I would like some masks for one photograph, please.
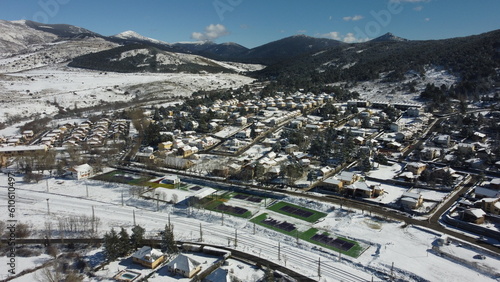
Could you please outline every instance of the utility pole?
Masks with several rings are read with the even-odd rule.
[[[203,237],[202,226],[200,222],[200,242],[204,241],[203,240]]]
[[[47,203],[47,214],[50,215],[49,199],[49,198],[46,199]]]
[[[253,226],[253,233],[255,236],[256,232],[256,225],[254,221]]]
[[[280,252],[281,254],[280,249],[280,242],[278,242],[278,260],[281,260],[281,255]]]
[[[124,206],[124,202],[123,189],[121,192],[121,202],[122,206]]]
[[[394,262],[392,262],[391,271],[390,278],[392,282],[394,280],[393,273]]]
[[[136,226],[136,219],[135,214],[135,210],[133,210],[133,225]]]
[[[223,227],[224,223],[224,212],[222,212],[222,224],[221,224]]]
[[[235,229],[235,234],[234,245],[236,249],[237,247],[237,229]]]
[[[97,228],[95,226],[95,217],[94,206],[92,206],[92,231],[95,232]]]
[[[170,212],[168,215],[168,223],[169,229],[171,225],[170,216]]]
[[[87,182],[85,182],[86,190],[86,197],[88,198],[89,197],[88,186]]]
[[[46,191],[48,194],[49,190],[48,179],[46,179]]]
[[[321,261],[319,256],[318,261],[318,277],[321,277]]]

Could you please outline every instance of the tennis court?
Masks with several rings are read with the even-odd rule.
[[[308,211],[304,210],[300,208],[295,207],[288,205],[286,205],[282,207],[281,206],[280,210],[285,212],[289,213],[305,218],[307,218],[313,215],[315,213]]]
[[[216,207],[216,210],[220,211],[234,214],[238,215],[242,215],[249,211],[248,210],[244,208],[231,206],[223,204],[221,204]]]
[[[326,235],[321,234],[317,234],[313,236],[310,239],[329,246],[343,251],[346,252],[350,250],[355,244],[350,242],[348,242],[339,238],[334,239]]]
[[[263,220],[262,219],[261,223],[283,230],[287,232],[290,232],[296,229],[294,224],[286,222],[287,221],[279,221],[271,218],[267,218]]]

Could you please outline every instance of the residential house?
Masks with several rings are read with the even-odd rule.
[[[23,135],[27,138],[31,138],[35,135],[34,134],[33,130],[26,130],[22,132],[22,136]]]
[[[240,117],[236,119],[236,124],[242,126],[246,125],[247,123],[247,118],[245,117]]]
[[[500,191],[494,189],[490,189],[485,187],[477,186],[479,187],[476,187],[474,192],[475,196],[476,199],[491,198],[495,198],[500,197]]]
[[[495,178],[490,181],[490,188],[497,190],[500,190],[500,178]]]
[[[462,214],[462,220],[470,222],[477,224],[483,224],[484,222],[486,213],[481,209],[477,208],[470,208],[465,210],[464,210]]]
[[[158,144],[158,148],[160,151],[167,150],[171,150],[173,146],[173,142],[169,141],[165,142],[162,142]]]
[[[483,143],[485,142],[487,137],[486,134],[479,132],[474,132],[473,139],[474,141],[479,142],[483,142]]]
[[[165,260],[165,258],[164,254],[160,251],[156,249],[154,249],[148,246],[144,246],[139,250],[132,255],[132,258],[133,262],[141,265],[145,267],[153,269],[155,268]]]
[[[360,179],[360,176],[354,172],[342,171],[341,173],[337,175],[337,178],[341,181],[344,186],[346,185],[350,185],[354,183]]]
[[[435,148],[431,148],[427,147],[420,151],[420,157],[424,160],[431,160],[437,157],[439,153]]]
[[[474,144],[464,143],[459,143],[457,149],[460,153],[464,154],[468,154],[474,152],[475,150],[475,146]]]
[[[289,154],[293,154],[291,153],[299,151],[299,146],[295,144],[291,144],[287,145],[284,149],[285,151],[285,153]]]
[[[229,282],[234,281],[231,277],[228,270],[226,269],[224,269],[218,268],[210,274],[204,279],[204,281],[209,282]]]
[[[240,131],[235,134],[235,138],[241,139],[245,139],[250,137],[251,133],[251,130],[249,129],[245,129]]]
[[[343,182],[339,179],[336,177],[329,177],[321,182],[321,186],[325,187],[325,188],[334,190],[339,192],[343,190]]]
[[[482,210],[483,210],[487,213],[496,215],[500,215],[500,198],[484,198],[480,200],[480,205]]]
[[[401,206],[405,209],[415,209],[419,207],[423,204],[423,198],[421,194],[417,193],[408,192],[404,192],[400,200],[401,204]]]
[[[82,164],[82,165],[75,166],[66,170],[68,171],[70,176],[78,180],[87,178],[92,177],[94,173],[93,169],[90,165],[86,164]]]
[[[415,175],[420,175],[426,168],[426,164],[418,162],[411,162],[407,164],[407,170],[411,172]]]
[[[348,195],[355,196],[353,197],[371,198],[373,195],[373,190],[372,188],[368,186],[366,182],[356,182],[350,185],[346,185],[344,188],[345,193]]]
[[[395,140],[399,142],[411,140],[411,139],[413,136],[413,134],[412,133],[408,131],[403,131],[405,132],[397,132],[395,135]]]
[[[407,115],[411,117],[418,117],[420,115],[421,109],[420,107],[410,107],[412,108],[408,108],[408,110],[406,112]]]
[[[201,271],[201,267],[200,263],[193,259],[183,254],[181,254],[167,264],[167,267],[169,271],[175,274],[180,274],[185,277],[187,278],[191,278],[195,275],[200,271]]]
[[[47,151],[48,147],[45,145],[31,145],[29,146],[10,146],[0,147],[0,166],[5,166],[9,163],[8,162],[11,157],[22,156],[28,155],[41,154]]]
[[[138,162],[150,162],[150,161],[154,160],[155,157],[153,153],[151,152],[137,152],[135,156]]]
[[[187,159],[172,157],[167,156],[164,160],[164,166],[168,168],[179,169],[185,170],[193,166],[194,164],[193,162]]]
[[[390,129],[390,131],[395,132],[401,132],[399,131],[403,130],[404,127],[405,126],[399,123],[391,123],[389,127]]]

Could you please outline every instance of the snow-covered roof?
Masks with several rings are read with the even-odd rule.
[[[164,256],[162,252],[156,249],[152,249],[152,248],[148,246],[144,246],[139,250],[131,256],[140,260],[146,261],[151,263],[155,261],[162,256]]]
[[[193,197],[200,199],[201,199],[210,195],[218,191],[212,188],[207,187],[198,191]]]
[[[205,278],[206,281],[211,282],[227,282],[231,281],[231,278],[227,269],[224,269],[218,268]]]
[[[417,193],[408,192],[404,192],[402,195],[402,198],[408,198],[419,199],[421,196],[421,194]]]
[[[340,180],[334,177],[330,177],[326,179],[322,182],[326,184],[337,185],[341,182]]]
[[[93,169],[92,168],[90,165],[86,164],[82,164],[82,165],[75,166],[71,168],[72,171],[79,172],[85,172]]]
[[[486,188],[484,187],[477,187],[476,186],[475,191],[476,196],[480,196],[488,198],[495,198],[500,197],[500,191]]]
[[[44,145],[31,145],[29,146],[12,146],[0,147],[0,153],[5,152],[12,152],[27,151],[46,150],[48,146]]]
[[[478,208],[473,208],[471,209],[467,209],[465,212],[469,214],[475,216],[473,217],[479,218],[483,217],[486,214],[482,209]]]
[[[186,256],[182,254],[180,254],[173,260],[171,261],[166,265],[170,268],[177,269],[185,272],[188,273],[190,272],[197,267],[200,263],[193,259]]]

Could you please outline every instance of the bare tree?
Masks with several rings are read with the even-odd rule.
[[[36,280],[40,282],[55,282],[64,281],[64,274],[56,270],[54,266],[54,262],[50,264],[45,267],[40,271],[35,272],[35,280]]]
[[[175,204],[178,202],[178,195],[174,193],[173,195],[172,193],[171,200],[174,205]]]
[[[32,224],[20,223],[18,224],[17,224],[15,233],[17,238],[25,238],[31,235],[32,231]]]

